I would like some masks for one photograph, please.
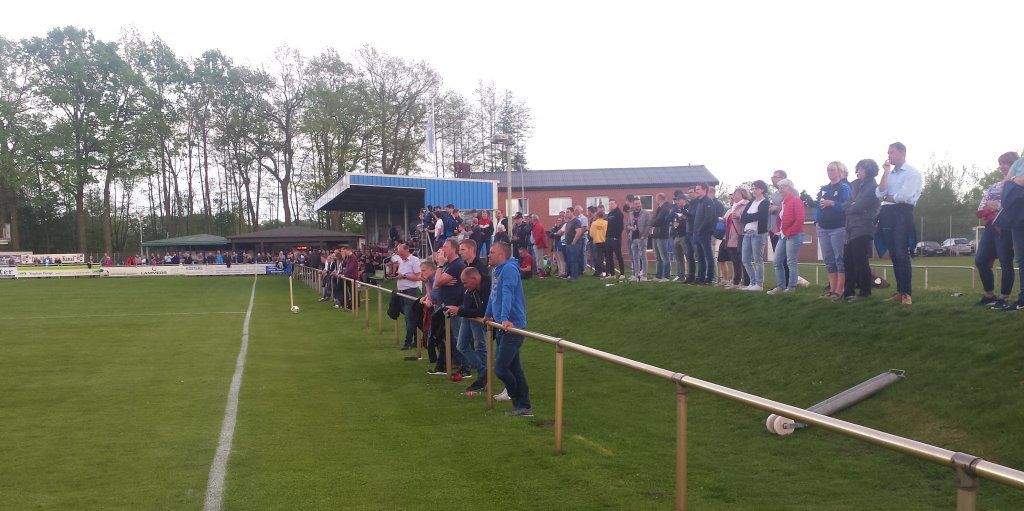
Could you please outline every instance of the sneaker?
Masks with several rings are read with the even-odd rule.
[[[532,408],[517,408],[512,410],[505,413],[506,416],[513,417],[532,417],[534,416]]]
[[[903,297],[902,293],[896,293],[884,301],[889,302],[901,302]]]
[[[677,276],[672,279],[672,282],[679,282],[683,280],[680,276]]]
[[[766,293],[769,295],[776,295],[784,291],[781,287],[776,287]]]
[[[800,287],[806,287],[810,286],[810,285],[809,281],[808,281],[802,277],[798,277],[797,282],[797,286]]]
[[[445,370],[440,370],[436,368],[429,370],[427,370],[427,374],[430,375],[439,375],[444,376],[447,374]]]
[[[693,277],[688,277],[682,281],[685,284],[692,284],[697,280]]]
[[[856,302],[859,298],[859,297],[855,295],[851,295],[849,296],[844,296],[843,298],[846,302],[851,303]]]
[[[763,286],[755,284],[751,284],[751,285],[745,288],[741,289],[745,291],[759,292],[763,290]]]
[[[334,303],[333,308],[338,309],[342,308],[341,307],[339,304],[335,304]]]
[[[791,293],[795,292],[795,288],[791,287],[789,288],[787,288],[781,291],[781,293]]]
[[[989,306],[994,304],[999,301],[1000,301],[997,297],[993,296],[984,296],[974,305],[979,306]],[[1004,304],[1005,306],[1005,302],[1003,300]]]
[[[497,401],[502,402],[507,401],[511,401],[511,399],[508,393],[506,388],[502,392],[493,396],[494,400]]]
[[[465,390],[468,392],[474,392],[482,390],[486,387],[486,379],[478,378]]]
[[[1024,300],[1019,299],[1016,302],[1008,304],[1002,311],[1005,312],[1013,312],[1024,309]]]
[[[911,295],[908,294],[904,294],[902,299],[901,300],[901,304],[904,305],[912,305],[913,301]]]
[[[625,280],[627,278],[625,274],[620,274],[618,278],[620,280]]]
[[[1010,305],[1006,300],[1002,299],[998,299],[991,303],[990,309],[995,310],[1002,310],[1006,308]]]
[[[324,302],[329,300],[329,298],[322,298],[317,301],[321,302]]]
[[[457,373],[464,379],[468,378],[472,376],[471,371],[467,369],[460,369]]]

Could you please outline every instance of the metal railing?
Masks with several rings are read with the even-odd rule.
[[[950,450],[831,417],[727,387],[563,339],[513,327],[505,328],[500,324],[473,318],[487,326],[487,409],[493,409],[493,345],[496,330],[508,332],[555,346],[555,396],[554,451],[563,454],[564,354],[568,350],[655,376],[673,383],[677,402],[675,504],[677,510],[687,510],[687,439],[688,389],[695,389],[830,431],[949,468],[954,471],[956,488],[956,510],[971,511],[976,509],[978,479],[983,478],[1024,491],[1024,472],[965,453]],[[382,287],[343,278],[356,297],[364,289],[365,328],[369,328],[369,291],[377,290],[377,306],[378,333],[383,333],[383,295],[395,293],[402,299],[414,300],[418,298]],[[323,271],[306,267],[298,267],[297,276],[314,289],[319,289]],[[446,373],[451,376],[451,334],[449,320],[445,318]],[[398,320],[394,320],[394,342],[399,343]],[[358,317],[360,308],[355,304],[351,311]],[[418,355],[421,346],[417,340]]]
[[[977,277],[977,268],[974,266],[962,266],[958,265],[944,266],[929,266],[913,265],[911,270],[923,270],[924,278],[924,289],[929,289],[929,270],[951,270],[970,271],[971,275],[971,283],[972,289],[976,289],[978,280]],[[824,267],[824,263],[799,262],[798,265],[807,266],[814,266],[815,270],[815,284],[819,285],[819,275],[820,269]],[[882,278],[888,280],[888,270],[894,267],[891,264],[887,265],[881,264],[870,264],[870,268],[882,268]],[[997,266],[993,268],[993,272],[1001,272],[1002,268]]]

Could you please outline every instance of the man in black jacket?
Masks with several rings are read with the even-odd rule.
[[[658,206],[654,214],[652,222],[653,230],[651,237],[657,262],[654,282],[664,282],[668,281],[671,271],[669,251],[671,242],[670,240],[671,220],[673,205],[668,201],[665,193],[658,193],[656,197],[658,202]]]
[[[457,348],[467,363],[477,369],[477,377],[466,390],[467,393],[483,390],[486,386],[487,355],[486,350],[486,326],[474,320],[484,316],[489,298],[489,289],[485,290],[482,284],[485,278],[475,266],[469,266],[462,271],[461,278],[464,289],[464,294],[461,304],[457,306],[447,306],[448,315],[457,316],[463,319],[458,337]]]
[[[708,184],[701,183],[695,186],[696,199],[690,204],[694,220],[693,231],[694,249],[697,266],[695,283],[701,285],[709,285],[713,283],[715,276],[715,266],[712,239],[717,221],[717,212],[714,198],[708,195]]]
[[[687,240],[687,222],[686,218],[688,197],[682,190],[675,190],[674,195],[674,204],[671,211],[671,230],[672,250],[676,263],[677,270],[673,281],[685,281],[688,267],[691,275],[693,275],[693,250],[691,244]]]
[[[606,218],[608,223],[606,238],[604,246],[605,252],[605,261],[608,272],[608,278],[614,278],[615,257],[618,262],[620,279],[625,279],[624,261],[622,253],[622,233],[624,229],[624,218],[622,210],[619,208],[615,199],[609,199],[609,206],[611,209]]]

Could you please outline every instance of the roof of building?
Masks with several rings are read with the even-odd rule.
[[[315,210],[362,211],[391,209],[397,211],[417,211],[427,204],[452,204],[461,209],[495,209],[497,201],[497,183],[480,178],[468,179],[443,178],[424,176],[407,176],[372,173],[347,173],[317,199],[314,204]]]
[[[157,240],[145,241],[142,245],[146,247],[166,247],[189,246],[217,246],[226,245],[229,243],[227,238],[220,236],[208,234],[196,234],[184,236]]]
[[[293,225],[284,227],[234,235],[227,238],[233,243],[272,242],[330,241],[343,240],[363,237],[362,235]]]
[[[689,165],[683,166],[616,168],[541,170],[531,170],[524,172],[512,172],[512,186],[530,189],[572,189],[595,188],[624,188],[640,186],[653,187],[691,186],[700,183],[719,184],[718,180],[704,165]],[[507,172],[473,172],[465,176],[472,179],[498,180],[500,189],[507,186]]]

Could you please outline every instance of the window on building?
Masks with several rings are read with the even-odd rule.
[[[549,216],[556,216],[563,212],[572,205],[572,201],[571,197],[553,197],[549,199]]]
[[[637,195],[636,197],[640,200],[642,204],[642,208],[645,210],[652,211],[654,208],[653,203],[654,195]]]
[[[592,197],[587,197],[586,205],[589,207],[593,206],[596,207],[602,205],[608,208],[609,197],[605,196],[596,196]]]
[[[511,205],[511,209],[508,213],[508,217],[513,217],[515,214],[520,212],[524,215],[529,215],[529,199],[525,198],[513,198]]]

